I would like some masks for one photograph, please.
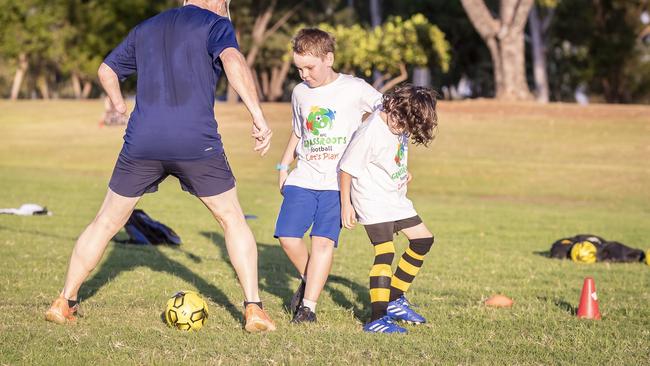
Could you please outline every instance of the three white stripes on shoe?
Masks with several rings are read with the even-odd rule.
[[[393,314],[398,315],[402,315],[406,313],[406,311],[402,310],[399,307],[393,305],[389,305],[391,306],[388,306],[388,311],[391,311],[395,309],[400,309],[400,310],[398,311],[393,313]]]
[[[375,324],[368,329],[371,330],[375,332],[382,332],[390,327],[383,325],[379,324]]]

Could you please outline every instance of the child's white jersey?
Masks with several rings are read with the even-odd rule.
[[[292,94],[293,126],[294,133],[300,138],[299,144],[296,148],[297,166],[288,176],[285,185],[292,185],[314,190],[338,190],[338,163],[350,140],[352,135],[359,127],[363,114],[374,111],[381,103],[381,94],[362,79],[340,73],[336,80],[322,87],[311,88],[304,82],[295,87]]]
[[[380,115],[380,111],[375,111],[359,129],[353,137],[340,163],[340,169],[348,173],[353,177],[351,195],[352,203],[356,211],[359,223],[366,225],[400,220],[412,217],[417,215],[412,203],[406,196],[407,190],[407,174],[408,138],[405,134],[397,135],[393,134]]]

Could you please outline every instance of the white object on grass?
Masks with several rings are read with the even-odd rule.
[[[36,204],[30,203],[21,205],[19,208],[10,208],[0,209],[0,214],[10,214],[22,216],[42,215],[46,215],[51,216],[52,212],[48,211],[47,208],[41,206]]]

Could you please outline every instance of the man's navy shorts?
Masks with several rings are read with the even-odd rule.
[[[287,186],[285,185],[282,189],[284,198],[277,221],[274,237],[278,238],[281,237],[302,238],[311,225],[313,227],[310,233],[310,237],[317,236],[323,237],[333,240],[336,247],[341,229],[340,202],[340,193],[336,190],[313,190],[291,185]]]
[[[146,193],[151,193],[157,191],[159,185],[167,176],[172,175],[179,179],[182,189],[198,197],[207,197],[217,195],[232,189],[235,185],[235,180],[224,152],[217,153],[211,157],[199,160],[181,161],[169,161],[134,159],[121,152],[118,158],[108,187],[117,194],[128,197],[139,197]]]

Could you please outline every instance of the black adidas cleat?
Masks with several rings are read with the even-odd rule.
[[[316,315],[315,313],[311,311],[311,309],[305,306],[301,306],[297,311],[291,321],[291,323],[295,324],[306,323],[313,323],[317,321]]]

